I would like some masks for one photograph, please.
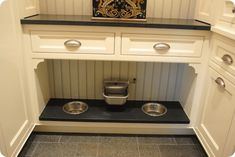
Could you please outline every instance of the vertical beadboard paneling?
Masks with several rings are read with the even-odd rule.
[[[63,96],[65,98],[71,98],[71,88],[70,90],[71,85],[70,80],[71,80],[70,73],[70,64],[68,60],[63,60],[61,65],[62,69],[61,67],[62,71],[61,70],[62,74],[62,80]]]
[[[86,70],[87,74],[87,88],[86,86],[87,90],[86,88],[87,92],[87,97],[93,99],[95,98],[95,77],[96,79],[95,74],[95,61],[87,61],[87,66]]]
[[[62,78],[61,65],[61,61],[59,60],[55,60],[53,61],[54,71],[54,78],[55,84],[54,82],[55,86],[55,97],[58,98],[63,98],[63,93],[62,82]]]
[[[112,62],[104,62],[103,65],[104,63],[104,67],[103,71],[104,75],[102,76],[104,76],[104,80],[110,80],[112,77]]]
[[[154,100],[158,100],[160,91],[159,88],[160,90],[161,75],[161,68],[162,64],[160,63],[154,63],[153,76],[152,86],[151,99]]]
[[[147,9],[148,7],[147,15],[145,16],[150,17],[154,17],[155,5],[155,0],[148,0],[147,3]]]
[[[78,62],[73,60],[71,61],[70,62],[70,76],[71,80],[70,78],[71,82],[70,80],[71,86],[71,98],[78,98],[79,96],[79,88],[78,90],[79,85],[79,81],[78,74],[79,76],[78,71]]]
[[[171,14],[171,18],[175,18],[179,17],[181,8],[181,4],[182,0],[173,0],[172,3],[172,9]]]
[[[45,9],[41,9],[40,12],[44,10],[48,12],[43,12],[41,13],[48,14],[57,14],[56,9],[56,0],[46,0],[46,3],[45,4],[47,5]]]
[[[190,5],[189,7],[190,3],[190,0],[182,0],[182,4],[181,2],[182,5],[181,6],[179,18],[181,18],[185,19],[190,18],[188,16]]]
[[[176,86],[177,74],[178,65],[176,64],[170,64],[170,69],[168,70],[170,70],[168,78],[170,79],[168,79],[167,90],[167,98],[165,99],[169,100],[173,100],[174,98],[175,90]]]
[[[165,18],[170,18],[171,17],[172,5],[172,0],[164,0],[163,7],[162,5],[163,9],[163,13],[162,17]]]
[[[129,64],[129,68],[128,73],[130,74],[128,74],[130,82],[129,89],[129,99],[131,100],[135,100],[136,90],[136,84],[134,79],[136,79],[136,73],[137,67],[135,66],[137,66],[136,62],[130,62]]]
[[[144,78],[145,77],[144,81],[143,92],[144,92],[143,95],[143,99],[146,100],[150,100],[151,98],[152,83],[153,79],[152,80],[153,76],[153,71],[154,63],[146,63],[145,70],[145,74]]]
[[[170,64],[166,63],[162,65],[161,70],[161,79],[159,91],[160,91],[158,97],[159,95],[158,99],[161,100],[166,100],[167,92],[167,88],[169,88],[168,86],[169,72],[170,68]]]
[[[55,4],[56,8],[56,14],[59,15],[65,15],[65,1],[67,0],[56,0],[56,6]]]
[[[87,74],[86,65],[86,61],[79,61],[78,64],[79,64],[78,69],[79,67],[78,73],[79,73],[78,77],[79,75],[79,98],[84,99],[88,98],[87,97],[87,86],[86,88],[87,84],[87,76],[86,72]]]
[[[65,0],[64,4],[65,3],[64,9],[65,7],[65,15],[73,15],[74,13],[73,14],[74,10],[73,6],[74,4],[74,0]]]
[[[196,0],[147,0],[147,17],[166,18],[187,18],[191,19],[194,18],[194,14],[195,4]],[[91,15],[92,13],[92,0],[40,0],[40,10],[41,14],[47,14],[70,15]]]
[[[120,70],[119,79],[122,80],[128,80],[128,74],[129,70],[128,72],[129,68],[128,69],[129,65],[128,62],[120,62]]]
[[[47,63],[48,67],[48,75],[49,79],[48,77],[49,81],[49,84],[50,88],[49,86],[50,92],[50,94],[53,99],[55,96],[55,87],[54,86],[55,84],[54,79],[55,81],[54,76],[54,67],[53,69],[54,65],[53,67],[53,61],[49,60],[48,61]]]
[[[68,98],[91,99],[103,99],[102,95],[103,85],[103,80],[117,80],[118,78],[121,80],[130,80],[129,93],[129,100],[166,100],[171,101],[178,100],[180,96],[179,94],[181,90],[182,80],[183,71],[188,67],[184,64],[155,63],[147,63],[125,62],[94,61],[86,61],[52,60],[48,60],[48,66],[49,80],[52,96],[56,98]],[[132,81],[136,78],[136,82]]]
[[[82,7],[83,11],[83,15],[91,15],[92,13],[92,0],[83,0],[83,4]]]
[[[74,0],[74,5],[72,9],[75,11],[73,11],[74,15],[83,15],[83,11],[82,8],[83,4],[83,0]]]
[[[120,74],[120,62],[115,62],[117,61],[113,62],[112,63],[112,79],[115,80],[119,80]]]
[[[48,8],[47,1],[48,0],[40,0],[40,7],[41,11],[40,9],[41,14],[46,14],[48,13],[47,9],[48,10],[47,6]]]
[[[137,75],[136,88],[136,97],[135,99],[139,100],[143,100],[143,93],[144,95],[143,91],[145,78],[145,69],[146,63],[137,63],[137,69],[136,73],[137,71],[136,77]]]
[[[103,85],[104,75],[103,77],[104,73],[103,70],[104,72],[103,62],[101,61],[96,61],[95,64],[95,98],[98,99],[102,99]]]

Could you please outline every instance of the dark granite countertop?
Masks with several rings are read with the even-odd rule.
[[[138,123],[166,123],[185,124],[189,123],[189,119],[183,110],[179,102],[159,102],[166,106],[168,110],[166,114],[162,116],[158,117],[153,117],[149,116],[142,112],[141,107],[147,101],[129,101],[123,106],[111,107],[106,104],[103,100],[78,100],[85,102],[89,105],[89,109],[85,112],[79,115],[71,115],[64,112],[62,108],[64,104],[74,100],[70,99],[50,99],[50,100],[43,111],[39,119],[45,121],[72,121],[95,122],[115,122]]]
[[[42,15],[37,15],[23,19],[21,19],[21,24],[31,24],[52,25],[68,25],[89,26],[104,26],[125,27],[136,27],[153,28],[174,29],[179,29],[200,30],[210,30],[211,26],[207,24],[197,21],[193,19],[173,19],[153,18],[147,18],[147,21],[142,22],[144,21],[139,22],[135,21],[117,21],[101,20],[97,20],[91,19],[91,16],[65,15],[46,15],[40,14]]]

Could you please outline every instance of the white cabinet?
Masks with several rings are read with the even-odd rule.
[[[39,0],[23,0],[24,5],[23,6],[23,16],[25,17],[34,15],[39,14]]]
[[[229,133],[234,135],[230,129],[232,124],[235,111],[235,90],[234,55],[235,49],[233,45],[234,41],[214,33],[212,37],[211,49],[211,53],[209,65],[209,70],[207,83],[206,90],[207,88],[205,102],[203,106],[201,117],[198,128],[196,128],[198,134],[202,142],[210,156],[217,157],[222,157],[224,152],[228,152],[231,154],[232,149],[229,143],[231,143],[230,138],[235,139]]]
[[[4,142],[3,151],[6,156],[16,156],[18,152],[21,148],[28,136],[31,132],[34,126],[31,119],[31,113],[29,105],[26,82],[22,49],[21,44],[22,44],[21,39],[21,28],[16,19],[20,17],[18,17],[17,7],[17,3],[13,0],[7,0],[0,7],[0,17],[1,21],[0,30],[0,48],[1,52],[0,63],[0,72],[1,70],[0,85],[1,88],[0,93],[0,98],[1,102],[0,107],[0,135]]]
[[[230,1],[228,0],[197,0],[195,12],[195,19],[208,23],[212,24],[210,25],[215,25],[217,21],[218,21],[220,16],[223,11],[223,7],[220,6],[223,6],[225,1]]]
[[[209,70],[207,88],[208,89],[206,98],[205,102],[203,106],[204,106],[203,112],[199,128],[200,132],[204,139],[206,144],[209,145],[209,149],[213,155],[211,156],[221,157],[223,151],[227,136],[229,132],[230,127],[232,120],[235,107],[234,103],[235,97],[235,85],[233,84],[223,76],[214,70],[215,69],[210,68]]]
[[[233,0],[223,0],[222,9],[222,11],[219,18],[221,18],[219,19],[225,22],[234,24],[235,22],[235,3],[233,2],[231,1]]]

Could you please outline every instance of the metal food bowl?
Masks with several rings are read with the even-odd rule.
[[[155,116],[153,117],[162,116],[167,113],[167,109],[164,105],[157,103],[147,103],[142,106],[142,111],[146,114],[150,116]]]
[[[79,101],[72,101],[74,102],[70,102],[68,103],[63,106],[63,111],[66,113],[76,115],[86,112],[88,109],[88,105],[86,103]]]

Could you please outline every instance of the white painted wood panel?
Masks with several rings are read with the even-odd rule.
[[[130,82],[129,90],[130,100],[166,100],[170,101],[179,100],[179,92],[181,88],[181,83],[182,75],[184,68],[188,68],[182,64],[156,63],[151,63],[121,62],[95,61],[55,60],[48,60],[48,67],[51,97],[56,98],[68,98],[91,99],[103,99],[102,95],[103,85],[103,80],[129,80]],[[136,83],[132,80],[136,79]]]
[[[196,0],[148,0],[147,3],[147,17],[166,18],[183,18],[185,19],[189,18],[194,18],[194,16],[195,4]],[[90,0],[40,0],[40,13],[43,14],[49,14],[68,15],[91,15],[92,13],[92,1]]]

